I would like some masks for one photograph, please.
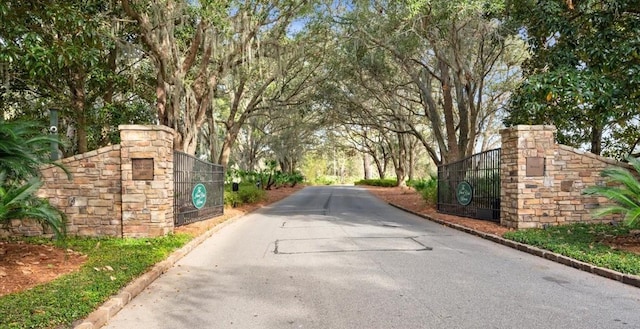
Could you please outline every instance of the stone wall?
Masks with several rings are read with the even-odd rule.
[[[41,170],[43,185],[38,192],[39,197],[47,198],[51,204],[65,213],[68,221],[67,230],[69,235],[90,236],[121,236],[121,190],[120,167],[120,145],[106,147],[83,154],[61,160],[61,164],[71,173],[71,180],[63,170],[55,166],[47,166]],[[25,236],[36,236],[44,234],[48,234],[52,232],[43,232],[42,226],[30,220],[13,220],[9,228],[10,234]]]
[[[556,128],[552,126],[524,126],[520,125],[502,130],[501,177],[501,224],[508,227],[519,228],[529,228],[568,223],[602,221],[591,216],[591,210],[610,201],[605,198],[583,195],[584,189],[590,186],[606,184],[605,179],[599,175],[603,169],[615,165],[630,168],[627,165],[610,159],[555,143]],[[612,220],[613,216],[605,219]]]
[[[173,232],[173,197],[174,193],[173,174],[173,130],[163,126],[151,126],[125,125],[119,127],[121,134],[121,147],[122,203],[123,237],[136,237],[159,236]],[[153,159],[153,170],[152,179],[136,179],[134,175],[133,161],[140,159]]]
[[[144,237],[161,236],[173,231],[173,130],[163,126],[124,125],[119,127],[121,136],[121,144],[106,147],[83,154],[60,160],[61,164],[71,173],[71,180],[62,169],[55,166],[49,166],[42,169],[43,186],[38,192],[38,196],[48,199],[51,204],[65,213],[67,217],[67,231],[69,235],[86,236]],[[13,220],[7,229],[0,230],[0,235],[30,236],[49,235],[40,225],[30,220]],[[133,168],[144,162],[149,168]]]

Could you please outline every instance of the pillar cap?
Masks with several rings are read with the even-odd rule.
[[[129,131],[133,130],[138,131],[164,131],[173,134],[174,132],[175,131],[171,128],[163,125],[119,125],[118,128],[121,131]]]

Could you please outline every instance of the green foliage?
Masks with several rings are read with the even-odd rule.
[[[0,225],[8,225],[12,219],[32,219],[37,221],[42,224],[44,228],[51,228],[57,237],[63,237],[66,232],[66,218],[64,214],[56,208],[50,205],[48,201],[43,199],[37,198],[35,194],[42,184],[36,176],[25,182],[14,182],[8,183],[5,174],[0,171]]]
[[[426,202],[431,205],[437,204],[438,182],[436,177],[432,177],[429,179],[424,179],[408,181],[407,185],[412,187],[418,191]]]
[[[627,157],[640,135],[639,125],[640,89],[640,41],[637,37],[640,33],[640,16],[636,14],[640,8],[637,1],[619,0],[604,2],[592,0],[582,1],[543,0],[514,1],[508,1],[508,21],[514,31],[526,37],[532,56],[525,64],[525,83],[514,93],[509,106],[509,114],[505,121],[506,125],[527,124],[554,124],[558,129],[558,142],[576,147],[590,143],[592,152],[599,154],[604,146],[608,155]]]
[[[186,235],[170,235],[164,237],[148,239],[131,239],[113,238],[93,239],[67,238],[63,247],[88,255],[87,261],[78,272],[65,275],[49,283],[21,292],[0,297],[0,328],[50,328],[69,327],[71,323],[86,316],[131,281],[145,272],[153,265],[167,257],[171,252],[184,245],[191,238]],[[52,241],[36,240],[31,242],[50,243]]]
[[[298,170],[293,173],[283,173],[282,171],[276,170],[276,161],[267,161],[267,168],[259,171],[248,171],[236,169],[228,169],[226,173],[225,183],[230,184],[234,181],[239,181],[243,183],[256,185],[263,189],[270,189],[273,187],[278,188],[288,186],[292,187],[305,181],[305,177]]]
[[[0,88],[0,110],[13,116],[27,116],[37,119],[46,118],[48,108],[56,108],[60,110],[59,134],[70,138],[64,150],[66,154],[74,154],[118,142],[118,124],[139,124],[155,122],[155,113],[147,99],[155,92],[152,88],[156,75],[145,69],[148,65],[140,58],[135,58],[131,43],[135,35],[128,24],[116,23],[120,4],[94,0],[46,1],[36,0],[3,2],[0,6],[0,19],[3,23],[0,33],[0,78],[3,82]]]
[[[619,167],[611,167],[602,171],[601,176],[608,178],[610,182],[615,183],[615,185],[596,186],[588,188],[583,192],[586,194],[603,196],[613,201],[615,205],[606,206],[596,209],[593,213],[594,216],[599,217],[611,214],[624,214],[624,222],[627,227],[640,228],[640,182],[637,177],[629,171]],[[629,163],[633,166],[636,175],[640,175],[640,159],[634,158],[629,158]]]
[[[305,177],[304,176],[301,172],[297,171],[295,173],[291,174],[286,174],[287,178],[287,183],[289,183],[291,187],[293,187],[304,182],[305,181]]]
[[[266,192],[261,188],[257,187],[256,184],[249,182],[239,184],[238,192],[232,192],[232,184],[225,184],[224,200],[224,204],[228,206],[235,206],[245,204],[249,204],[254,203],[265,200],[266,196]]]
[[[0,172],[5,172],[7,180],[14,181],[18,181],[34,177],[38,175],[40,166],[47,163],[51,163],[50,158],[50,142],[59,142],[57,138],[46,133],[45,127],[35,122],[21,121],[17,121],[9,122],[0,120]]]
[[[356,185],[367,185],[371,186],[390,187],[394,187],[398,185],[398,183],[396,179],[364,179],[353,183]]]
[[[636,275],[640,275],[640,255],[614,249],[600,242],[606,237],[629,235],[629,228],[622,226],[617,226],[605,224],[580,224],[558,226],[545,229],[533,229],[508,232],[503,236],[508,239],[539,247],[582,261],[598,266],[607,268],[625,273]]]
[[[314,179],[310,181],[310,184],[315,185],[333,185],[337,183],[337,181],[334,177],[321,175],[323,176],[318,176]]]
[[[51,228],[58,237],[64,236],[66,228],[64,214],[52,206],[47,201],[34,196],[42,184],[38,176],[40,166],[51,162],[48,157],[49,143],[57,139],[42,133],[37,124],[29,122],[13,122],[9,123],[0,121],[0,225],[8,225],[11,219],[32,219],[37,221],[47,228]]]

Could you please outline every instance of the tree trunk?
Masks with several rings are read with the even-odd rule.
[[[400,165],[395,168],[396,177],[397,179],[396,186],[402,187],[406,187],[406,183],[407,179],[405,170],[402,165]]]
[[[215,120],[210,112],[208,116],[208,126],[209,128],[208,133],[209,150],[210,154],[209,158],[211,162],[215,162],[218,155],[218,149],[217,128]]]
[[[602,128],[595,123],[592,123],[591,132],[591,153],[593,153],[597,155],[600,155],[602,151]]]
[[[384,179],[385,177],[385,171],[386,165],[383,165],[382,161],[381,161],[374,155],[372,155],[373,160],[376,166],[377,172],[378,170],[378,175],[380,179]]]
[[[443,99],[443,108],[447,138],[447,144],[449,152],[447,154],[443,154],[443,159],[445,163],[450,163],[460,159],[461,154],[458,146],[458,142],[456,139],[456,135],[453,100],[452,95],[452,86],[450,78],[449,69],[448,65],[443,60],[439,60],[438,63],[441,76],[441,87]]]
[[[408,169],[408,178],[410,181],[414,179],[414,175],[415,157],[415,148],[412,142],[411,144],[409,144],[410,148],[409,150]]]
[[[371,179],[371,161],[368,154],[367,153],[363,153],[363,157],[364,175],[364,179],[366,180]]]
[[[239,132],[239,125],[233,125],[228,129],[221,147],[221,152],[218,160],[218,164],[222,165],[226,169],[229,161],[232,148],[236,140],[237,136]]]
[[[87,133],[87,122],[85,106],[84,76],[75,72],[69,82],[72,98],[72,106],[76,120],[76,132],[78,152],[80,154],[88,152]]]

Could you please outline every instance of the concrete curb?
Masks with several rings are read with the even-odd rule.
[[[97,329],[103,326],[135,297],[160,276],[172,267],[179,260],[215,233],[240,218],[247,214],[242,214],[230,218],[223,222],[213,227],[203,234],[195,238],[181,248],[175,251],[168,257],[164,260],[156,264],[148,271],[130,283],[125,287],[116,295],[111,298],[87,316],[84,320],[80,320],[78,324],[73,327],[75,329]]]
[[[532,246],[510,240],[505,239],[499,236],[482,232],[456,224],[440,220],[427,215],[418,213],[414,211],[392,203],[388,203],[389,205],[415,215],[429,220],[488,240],[540,257],[565,265],[569,266],[597,275],[621,282],[622,283],[640,288],[640,276],[626,274],[612,270],[596,266],[559,254]]]

